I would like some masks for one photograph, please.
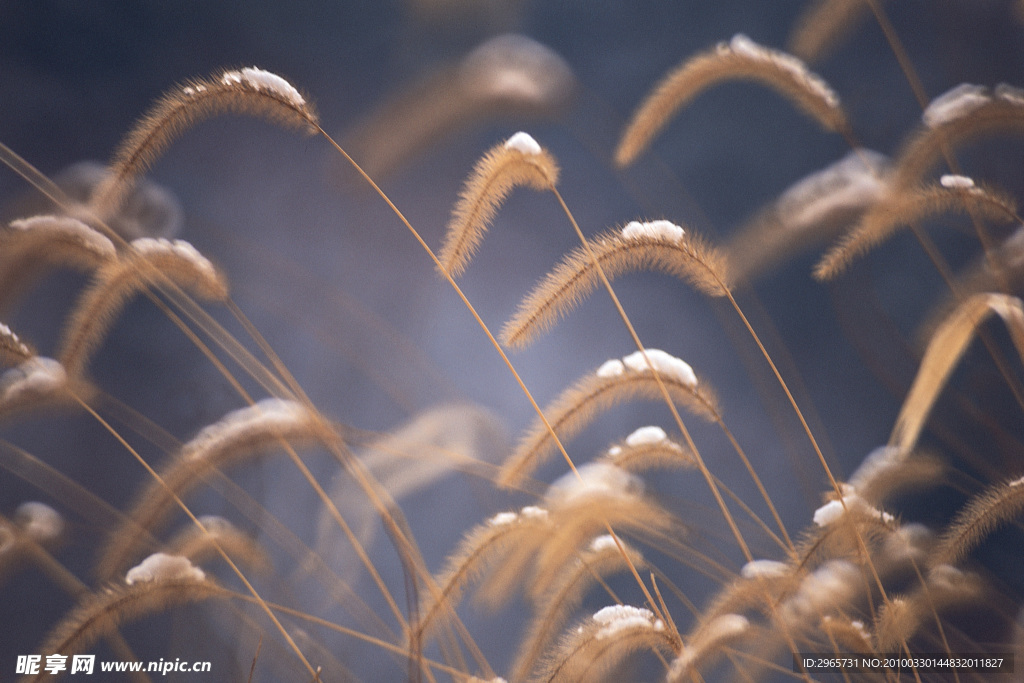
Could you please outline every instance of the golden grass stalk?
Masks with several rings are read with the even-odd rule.
[[[650,610],[624,605],[613,605],[601,609],[576,628],[570,630],[534,680],[549,683],[565,683],[597,680],[620,665],[629,656],[642,650],[666,654],[675,650],[676,644],[661,620],[655,618]]]
[[[689,679],[695,672],[697,667],[717,655],[721,655],[721,648],[749,635],[750,624],[746,617],[738,614],[723,614],[702,625],[683,648],[681,653],[673,660],[666,678],[667,683],[677,683]]]
[[[820,77],[813,73],[796,57],[759,45],[742,34],[737,34],[727,43],[720,43],[714,48],[690,58],[665,77],[634,114],[623,134],[615,154],[615,163],[621,167],[630,165],[648,146],[675,113],[706,89],[728,80],[753,80],[772,88],[788,98],[828,130],[844,132],[849,128],[838,97]]]
[[[212,559],[220,557],[217,545],[237,562],[244,564],[264,574],[271,569],[271,561],[264,547],[252,536],[241,531],[225,518],[211,515],[198,517],[205,531],[191,523],[167,543],[167,550],[169,554],[185,557],[196,564],[204,563]]]
[[[819,280],[833,279],[849,266],[851,262],[885,241],[902,226],[925,220],[935,215],[955,211],[975,217],[1006,223],[1016,221],[1016,205],[1013,198],[997,190],[976,185],[970,178],[957,175],[942,176],[941,183],[910,190],[895,188],[869,209],[856,227],[830,249],[814,268],[814,277]]]
[[[642,270],[659,271],[686,281],[699,291],[714,297],[725,296],[729,291],[728,268],[724,257],[697,235],[685,234],[682,228],[666,220],[648,222],[631,222],[620,230],[605,233],[589,241],[589,248],[578,247],[564,257],[561,263],[535,287],[520,305],[518,311],[504,327],[500,336],[503,343],[514,348],[523,348],[544,331],[549,329],[601,284],[595,260],[609,280],[628,272]]]
[[[605,577],[628,570],[627,561],[609,534],[596,537],[584,552],[579,554],[577,561],[563,569],[547,591],[536,601],[534,615],[527,629],[511,671],[511,681],[525,681],[554,636],[562,627],[571,612],[579,607],[587,590]],[[645,565],[644,559],[639,552],[623,542],[623,550],[635,568],[642,569]]]
[[[898,448],[901,454],[909,453],[916,443],[925,421],[953,369],[965,352],[980,325],[994,312],[1003,319],[1020,356],[1024,359],[1024,308],[1020,299],[1002,294],[983,293],[966,298],[941,324],[932,335],[914,381],[905,399],[889,440],[889,445]]]
[[[554,158],[526,133],[520,132],[490,149],[478,162],[467,180],[453,211],[439,255],[442,268],[455,277],[464,272],[501,204],[515,187],[524,186],[539,190],[549,190],[557,184],[559,171]]]
[[[10,221],[8,229],[0,232],[0,249],[2,256],[0,263],[0,287],[4,300],[9,300],[18,292],[24,290],[33,277],[50,265],[64,265],[90,273],[117,256],[114,245],[108,238],[85,223],[73,217],[50,215],[38,215],[27,218]]]
[[[135,582],[130,585],[125,584],[108,586],[88,595],[55,626],[37,650],[49,654],[60,654],[71,656],[85,651],[99,638],[115,633],[122,623],[140,618],[150,614],[163,611],[173,606],[228,596],[225,591],[208,578],[182,577]],[[52,678],[43,672],[28,680],[35,681]]]
[[[432,147],[447,136],[470,129],[475,124],[497,119],[519,121],[551,118],[565,112],[579,87],[572,70],[565,60],[548,47],[522,34],[506,33],[487,40],[470,51],[461,61],[445,66],[410,84],[404,84],[345,135],[344,145],[368,174],[379,181],[415,156]]]
[[[620,403],[640,398],[651,400],[663,400],[655,374],[659,377],[673,399],[692,412],[714,422],[720,414],[716,397],[704,384],[698,381],[689,365],[661,350],[647,349],[645,353],[655,366],[652,373],[641,352],[633,353],[621,360],[615,359],[606,362],[594,374],[589,374],[568,389],[544,410],[549,425],[563,441],[570,439],[581,431],[601,413]],[[497,483],[504,487],[515,486],[523,481],[555,447],[548,427],[537,420],[527,431],[502,468]]]
[[[741,570],[739,577],[729,582],[717,595],[709,607],[704,611],[703,616],[709,619],[731,613],[742,613],[752,609],[756,609],[766,614],[770,614],[769,606],[778,602],[798,587],[806,574],[792,564],[773,560],[760,559],[746,563]]]
[[[787,188],[774,202],[758,211],[756,215],[732,235],[725,247],[733,282],[750,282],[792,254],[826,242],[836,237],[885,194],[889,158],[872,150],[858,148],[850,151],[841,159],[801,179]]]
[[[19,362],[27,361],[36,355],[35,351],[27,344],[6,324],[0,323],[0,357],[4,362],[8,362],[12,360]]]
[[[539,544],[534,554],[534,569],[528,581],[527,594],[537,603],[549,591],[568,566],[572,566],[578,553],[586,549],[596,534],[608,530],[654,540],[664,534],[676,539],[684,533],[683,525],[670,513],[645,494],[643,480],[616,467],[602,463],[589,463],[578,468],[579,477],[570,472],[552,484],[546,497],[552,525],[550,532]]]
[[[877,653],[872,642],[872,635],[862,619],[852,619],[847,616],[839,616],[827,615],[821,619],[821,628],[830,641],[835,645],[838,651],[855,653],[863,655],[868,655]]]
[[[876,623],[876,637],[879,651],[894,651],[905,645],[932,618],[942,633],[942,628],[939,612],[967,604],[977,603],[983,598],[984,586],[980,578],[972,572],[966,572],[937,560],[925,575],[918,575],[922,579],[909,592],[893,599],[879,610]]]
[[[985,87],[964,83],[933,99],[923,114],[923,126],[905,144],[895,162],[894,186],[900,188],[914,187],[946,152],[974,139],[994,134],[1010,133],[1019,135],[1024,133],[1024,90],[1001,84],[991,91]]]
[[[132,295],[155,283],[164,282],[165,277],[176,285],[190,290],[201,298],[222,301],[228,297],[228,286],[222,274],[190,244],[181,240],[169,241],[165,239],[140,238],[132,242],[129,249],[118,258],[107,263],[97,270],[92,284],[80,298],[65,329],[61,352],[59,357],[69,376],[78,377],[82,375],[90,354],[99,344],[113,320]]]
[[[547,510],[533,506],[527,506],[520,511],[499,513],[467,533],[456,552],[448,558],[445,569],[437,580],[438,590],[430,592],[420,610],[420,620],[416,627],[419,637],[425,640],[429,638],[437,627],[440,619],[456,609],[466,585],[500,563],[507,568],[512,565],[504,562],[509,552],[519,546],[534,548],[548,534],[550,522]]]
[[[658,426],[646,426],[635,430],[620,443],[615,444],[607,450],[601,460],[630,472],[637,472],[649,469],[673,469],[677,468],[692,469],[697,467],[696,460],[691,452],[671,438]]]
[[[324,424],[300,403],[278,399],[266,399],[251,406],[231,412],[219,421],[205,428],[192,440],[183,446],[180,453],[140,495],[123,523],[112,534],[97,563],[97,573],[102,578],[110,578],[129,562],[147,533],[153,532],[158,524],[175,505],[175,495],[180,499],[215,470],[229,466],[241,460],[262,455],[266,449],[286,441],[310,442],[324,437]]]
[[[898,651],[900,645],[915,633],[920,623],[920,616],[917,605],[905,596],[895,596],[879,608],[874,626],[874,633],[879,651]]]
[[[1018,517],[1024,509],[1024,478],[1018,478],[990,488],[973,498],[959,511],[942,536],[930,560],[936,564],[953,564],[962,560],[994,530]]]
[[[988,291],[998,291],[1015,292],[1024,288],[1024,225],[1021,225],[990,250],[974,259],[973,263],[956,273],[952,288],[945,300],[934,306],[918,329],[917,338],[926,340],[941,322],[951,311],[959,300],[967,296]]]
[[[118,211],[138,176],[148,169],[176,137],[201,120],[224,113],[244,114],[263,118],[278,124],[314,133],[318,131],[318,118],[314,108],[299,91],[281,77],[256,67],[247,67],[239,70],[227,70],[209,79],[194,79],[162,96],[122,142],[111,163],[111,176],[98,187],[90,203],[92,210],[102,218],[110,217]]]
[[[62,364],[53,359],[39,356],[34,356],[0,374],[0,415],[6,415],[16,412],[68,401],[74,392],[81,396],[90,390],[81,382],[75,383],[75,389],[71,390],[69,379]]]
[[[869,5],[863,0],[817,0],[806,8],[797,20],[788,42],[788,48],[791,53],[808,63],[816,62],[826,57],[836,48],[838,43],[860,23],[869,11]]]

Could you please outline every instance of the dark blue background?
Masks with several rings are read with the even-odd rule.
[[[454,130],[381,181],[384,189],[432,245],[437,245],[464,177],[485,148],[525,128],[557,157],[563,169],[561,192],[588,234],[639,217],[669,217],[718,241],[791,183],[846,154],[846,141],[821,131],[776,94],[752,84],[729,84],[706,94],[678,116],[633,170],[617,172],[607,163],[627,116],[663,74],[687,56],[741,32],[766,45],[782,47],[803,2],[524,2],[506,13],[459,15],[457,1],[440,16],[425,18],[403,3],[80,2],[56,0],[0,3],[0,139],[48,175],[82,159],[108,159],[119,138],[163,90],[189,77],[254,64],[285,76],[317,102],[325,129],[341,139],[389,98],[496,33],[515,29],[551,47],[565,58],[581,84],[573,107],[554,121],[492,118]],[[176,143],[150,175],[178,195],[186,213],[183,235],[228,272],[235,301],[253,319],[315,402],[334,418],[365,430],[388,430],[421,409],[446,400],[472,400],[496,412],[514,435],[532,419],[531,409],[472,320],[395,217],[351,176],[325,142],[249,120],[228,118],[204,123]],[[941,282],[913,241],[903,237],[872,256],[834,290],[808,277],[816,255],[799,255],[739,297],[794,385],[838,475],[847,475],[870,449],[885,441],[917,361],[894,333],[907,337],[941,295]],[[746,446],[793,532],[808,523],[826,481],[805,439],[732,313],[666,278],[633,276],[617,287],[646,344],[679,354],[720,391],[727,422]],[[92,372],[103,388],[183,440],[240,403],[226,383],[151,305],[131,305],[93,361]],[[1011,2],[969,0],[906,1],[884,5],[930,97],[962,82],[1024,84],[1022,27]],[[531,286],[576,240],[551,197],[520,190],[509,200],[464,279],[465,290],[496,330]],[[841,95],[862,145],[893,155],[921,112],[878,26],[868,18],[816,69]],[[144,475],[122,450],[89,420],[63,414],[4,428],[4,435],[120,507]],[[541,405],[607,358],[629,353],[631,344],[604,297],[595,295],[555,331],[512,358]],[[470,522],[529,499],[489,493],[487,486],[462,483],[441,497],[421,496],[408,512],[434,567]],[[20,575],[6,584],[0,603],[10,633],[0,639],[0,679],[7,680],[16,654],[29,652],[65,604],[45,580]],[[9,320],[45,353],[55,353],[56,334],[81,279],[63,275],[45,283]],[[704,486],[692,478],[659,482],[656,493],[693,516],[697,534],[729,548]],[[1021,195],[1021,146],[1012,141],[975,148],[962,159],[968,171]],[[646,422],[668,420],[662,409],[616,410],[572,445],[580,460]],[[304,490],[280,488],[273,467],[251,481],[273,512],[301,527],[318,513]],[[750,502],[756,494],[717,434],[698,425],[712,468]],[[83,578],[98,529],[71,513],[68,560]],[[945,222],[933,231],[952,264],[962,266],[979,253],[970,235]],[[0,472],[0,513],[27,499],[55,500],[6,472]],[[33,191],[13,172],[0,172],[0,199],[24,202]],[[853,307],[871,297],[894,323],[891,329]],[[1017,444],[1000,460],[1007,476],[1021,474]],[[691,599],[704,604],[709,582],[696,578]],[[483,640],[497,667],[506,663],[499,644]],[[924,498],[910,515],[942,517]],[[965,392],[998,384],[986,374]],[[555,464],[541,473],[550,479],[564,469]],[[1019,425],[1020,412],[997,415]],[[732,563],[742,561],[735,549],[723,551]]]

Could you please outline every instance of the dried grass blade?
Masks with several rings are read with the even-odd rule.
[[[897,418],[888,443],[905,455],[913,449],[926,419],[946,382],[981,324],[993,313],[998,314],[1007,326],[1019,354],[1024,360],[1024,308],[1020,299],[1006,295],[985,293],[972,296],[959,305],[942,323],[932,336],[914,381]]]

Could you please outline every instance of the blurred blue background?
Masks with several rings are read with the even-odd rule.
[[[669,68],[739,31],[768,46],[783,48],[805,2],[459,2],[85,2],[0,2],[0,139],[50,177],[77,161],[108,159],[120,137],[162,92],[185,79],[252,64],[284,76],[317,103],[323,126],[361,161],[414,125],[387,107],[399,97],[447,82],[454,65],[482,42],[501,33],[520,32],[559,54],[577,82],[565,106],[550,112],[503,110],[465,116],[381,173],[380,184],[431,245],[437,246],[462,182],[483,151],[518,130],[527,130],[561,162],[561,193],[588,235],[637,218],[669,218],[719,242],[792,183],[847,154],[847,141],[820,130],[782,98],[754,84],[729,84],[708,92],[677,116],[634,168],[617,172],[609,160],[630,113]],[[156,165],[149,177],[175,193],[185,216],[180,234],[227,271],[235,298],[318,406],[345,425],[384,432],[437,403],[470,400],[496,413],[513,436],[533,418],[529,405],[469,315],[401,224],[323,141],[248,119],[225,116],[190,129]],[[820,250],[791,258],[738,297],[793,384],[838,475],[848,475],[867,452],[885,441],[916,365],[913,330],[940,298],[941,282],[915,243],[903,237],[871,257],[836,286],[819,285],[808,274]],[[726,420],[749,452],[793,532],[808,522],[827,481],[778,390],[729,310],[662,276],[629,276],[616,287],[645,344],[682,356],[720,393]],[[131,305],[93,361],[92,374],[105,390],[183,440],[240,403],[228,384],[147,301]],[[930,97],[962,82],[1024,84],[1024,44],[1017,4],[998,0],[909,1],[883,4]],[[576,240],[553,198],[521,189],[508,200],[464,279],[464,288],[491,328],[498,329],[534,283]],[[815,69],[839,92],[861,145],[892,155],[919,120],[920,108],[877,24],[866,16]],[[5,427],[4,438],[23,446],[120,508],[144,474],[93,422],[62,413]],[[606,359],[630,352],[632,343],[600,293],[513,361],[542,405]],[[493,492],[479,482],[452,487],[456,495],[420,497],[407,513],[434,568],[470,523],[530,498]],[[0,640],[0,680],[8,679],[13,655],[29,651],[66,603],[44,580],[29,576],[8,583],[0,599],[0,613],[25,615]],[[81,277],[62,275],[48,280],[7,317],[9,323],[45,353],[55,353],[57,335]],[[645,405],[615,410],[571,445],[581,460],[645,423],[669,424],[665,409]],[[1021,195],[1020,145],[1013,141],[981,148],[962,159],[968,171]],[[702,483],[669,478],[652,487],[659,496],[703,518],[696,530],[714,543],[726,535]],[[748,501],[755,491],[715,431],[697,424],[696,435],[713,470]],[[250,483],[264,492],[269,510],[296,524],[316,517],[316,506],[291,490],[275,489],[272,468]],[[942,226],[934,234],[954,268],[966,265],[979,254],[971,235]],[[0,170],[0,196],[10,218],[32,203],[33,190],[13,172]],[[71,513],[73,569],[84,577],[97,528]],[[0,513],[27,499],[55,500],[8,472],[0,472]],[[538,476],[549,481],[565,468],[554,462]],[[699,579],[692,597],[702,603]]]

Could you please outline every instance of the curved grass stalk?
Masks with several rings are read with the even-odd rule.
[[[535,547],[542,542],[551,530],[547,511],[541,508],[527,507],[520,511],[500,513],[467,533],[456,552],[449,557],[446,568],[437,580],[439,590],[425,601],[420,610],[420,619],[416,626],[418,638],[429,639],[439,620],[448,614],[453,614],[467,583],[480,576],[499,563],[503,563],[509,552],[518,546]]]
[[[519,649],[510,677],[514,681],[522,681],[526,679],[555,633],[560,630],[569,614],[580,605],[586,592],[592,585],[607,576],[628,569],[627,564],[610,536],[598,536],[586,551],[580,554],[574,564],[563,569],[547,591],[535,601],[534,616]],[[631,564],[639,570],[645,567],[643,556],[628,545],[622,544]],[[662,613],[667,613],[662,601]]]
[[[202,298],[221,301],[227,298],[228,290],[226,281],[207,259],[186,242],[179,240],[173,242],[143,238],[132,242],[129,251],[97,270],[93,284],[81,297],[66,328],[59,358],[70,377],[81,377],[90,354],[100,342],[103,335],[119,311],[135,293],[164,278],[194,291]]]
[[[995,312],[1003,319],[1020,356],[1024,359],[1024,306],[1019,298],[999,294],[984,293],[971,296],[959,305],[934,332],[928,345],[914,381],[905,399],[888,443],[905,455],[913,449],[927,417],[952,371],[983,322]]]
[[[49,267],[56,265],[66,266],[86,272],[92,272],[116,257],[116,248],[111,240],[82,221],[72,217],[56,215],[37,215],[28,218],[11,221],[7,229],[0,232],[0,247],[3,253],[0,263],[0,290],[3,294],[3,300],[9,302],[17,295],[26,290],[37,277]]]
[[[815,62],[825,58],[837,47],[837,43],[856,28],[857,24],[863,21],[869,9],[863,0],[818,0],[803,11],[789,37],[788,48],[791,53],[806,62]]]
[[[80,653],[89,648],[98,638],[115,634],[120,624],[156,612],[162,611],[174,605],[228,597],[228,593],[210,579],[176,578],[172,579],[140,582],[129,585],[111,585],[90,594],[62,619],[40,646],[38,651],[69,656]],[[52,678],[44,672],[28,680],[37,681]]]
[[[184,446],[173,462],[160,473],[160,479],[151,483],[138,498],[126,520],[112,535],[97,564],[98,576],[109,579],[131,559],[145,535],[151,533],[174,504],[174,497],[183,498],[212,472],[251,457],[261,455],[266,448],[277,445],[283,440],[298,440],[309,443],[319,438],[322,428],[314,416],[297,403],[270,399],[230,413],[220,421],[206,428],[194,439]],[[210,534],[203,533],[206,539],[212,540]]]
[[[552,189],[557,183],[559,171],[554,158],[526,133],[520,132],[487,151],[478,162],[467,181],[453,212],[439,256],[443,268],[456,277],[464,272],[501,204],[515,187],[526,186],[538,190]]]
[[[104,219],[116,213],[139,175],[149,168],[175,138],[200,121],[222,113],[244,114],[264,118],[278,124],[315,133],[318,128],[318,118],[314,108],[293,86],[279,76],[255,67],[248,67],[238,70],[228,70],[208,79],[195,79],[165,94],[137,124],[122,143],[111,164],[111,176],[98,187],[90,202],[91,209]]]
[[[710,421],[720,414],[714,394],[702,383],[660,368],[652,372],[641,365],[643,361],[639,358],[640,363],[635,362],[627,369],[621,361],[614,360],[607,363],[595,373],[588,374],[567,390],[545,409],[550,427],[564,439],[572,438],[601,413],[620,403],[639,398],[661,400],[658,380],[662,381],[672,397],[693,412]],[[548,427],[536,420],[534,425],[526,432],[512,454],[503,466],[498,481],[499,485],[506,487],[516,486],[532,472],[554,447]],[[615,368],[617,372],[610,371],[606,368]]]
[[[589,240],[590,248],[578,247],[568,254],[534,289],[521,303],[517,312],[501,331],[502,342],[514,348],[524,348],[542,332],[550,328],[602,283],[594,266],[594,259],[599,263],[609,281],[624,273],[641,270],[659,271],[686,281],[703,293],[715,297],[725,296],[728,286],[727,268],[723,257],[700,237],[684,233],[682,229],[665,221],[646,223],[631,222],[621,230],[603,233]]]
[[[231,570],[239,579],[282,636],[290,648],[297,656],[309,674],[315,677],[317,673],[297,645],[294,640],[270,609],[267,604],[231,558],[214,539],[213,543],[218,553]],[[130,453],[135,460],[157,481],[161,481],[160,476],[124,438],[120,433],[116,430],[82,399],[78,398],[79,404]],[[205,528],[199,520],[183,501],[178,496],[174,495],[175,502],[196,526],[205,533]],[[165,484],[164,489],[170,490]]]
[[[1019,478],[990,488],[979,495],[972,498],[957,514],[944,533],[930,560],[936,564],[948,564],[960,562],[992,532],[998,527],[1009,522],[1019,516],[1024,509],[1024,479]]]
[[[615,156],[615,163],[621,167],[630,165],[649,145],[676,112],[705,90],[724,81],[733,80],[753,80],[772,88],[789,99],[827,130],[846,133],[849,127],[837,96],[821,78],[809,71],[798,58],[760,45],[739,33],[729,43],[720,43],[714,48],[690,58],[666,76],[635,112],[621,137]]]
[[[862,218],[859,224],[830,249],[814,268],[814,277],[819,280],[833,279],[852,262],[886,240],[901,226],[924,220],[934,215],[953,211],[965,213],[977,220],[981,218],[1001,222],[1020,222],[1014,199],[993,189],[977,186],[968,177],[944,175],[941,184],[906,191],[894,190],[871,207]]]
[[[586,620],[578,628],[570,629],[535,680],[550,683],[566,683],[592,680],[617,666],[627,657],[640,650],[648,650],[662,654],[674,652],[678,647],[677,641],[667,630],[664,623],[649,610],[625,605],[614,605],[602,609]]]
[[[895,188],[909,188],[919,183],[925,174],[943,157],[951,160],[952,150],[969,141],[996,133],[1024,134],[1024,91],[1003,85],[991,91],[980,86],[962,84],[932,101],[925,109],[924,124],[915,135],[911,137],[895,160],[893,182]]]

